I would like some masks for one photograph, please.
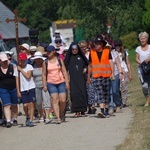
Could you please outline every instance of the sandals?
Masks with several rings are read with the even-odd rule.
[[[76,118],[81,116],[80,112],[76,112],[74,116]]]
[[[61,119],[57,119],[56,124],[61,124]]]

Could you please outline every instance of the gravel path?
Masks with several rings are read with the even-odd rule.
[[[55,120],[50,124],[46,125],[42,123],[35,123],[36,127],[27,127],[19,125],[15,127],[10,128],[0,127],[0,149],[3,150],[49,150],[47,149],[54,150],[110,150],[114,150],[117,145],[122,143],[125,139],[129,131],[133,116],[132,112],[130,108],[125,108],[122,113],[116,113],[109,118],[102,119],[97,117],[97,115],[88,115],[87,117],[73,118],[73,114],[67,113],[66,122],[59,125],[55,125]],[[25,116],[19,116],[17,121],[21,124],[24,124],[25,120]]]

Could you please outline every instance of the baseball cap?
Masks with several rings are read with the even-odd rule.
[[[15,54],[11,51],[5,51],[6,54],[12,55]]]
[[[56,35],[58,33],[59,35],[60,31],[59,30],[55,30]]]
[[[4,53],[0,53],[0,60],[3,62],[8,60],[8,58],[6,54]]]
[[[115,41],[114,44],[116,46],[122,46],[122,41],[119,39]]]
[[[46,48],[47,52],[50,52],[55,50],[55,47],[51,45],[50,45]]]
[[[26,54],[22,52],[22,53],[19,54],[18,59],[21,60],[27,60],[27,55]]]
[[[95,43],[103,43],[103,47],[104,46],[108,43],[103,39],[102,35],[98,35],[94,40]]]

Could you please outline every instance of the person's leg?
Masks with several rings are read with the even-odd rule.
[[[65,83],[61,83],[61,85],[60,83],[58,87],[59,95],[59,105],[60,109],[59,107],[60,111],[60,117],[62,121],[65,121],[65,114],[66,100],[67,97],[66,92]]]
[[[2,101],[4,113],[6,120],[7,124],[6,122],[6,127],[11,127],[11,96],[9,92],[9,90],[0,88],[0,96]]]
[[[57,122],[55,123],[59,123],[62,121],[60,121],[59,106],[59,97],[58,93],[59,93],[58,89],[58,85],[48,83],[47,86],[47,88],[50,94],[51,98],[52,106],[54,110],[55,116],[56,114]]]
[[[112,85],[112,87],[113,99],[119,113],[122,102],[120,92],[120,82],[119,75],[116,75],[115,78],[115,80],[113,80]]]
[[[50,123],[49,115],[50,111],[50,105],[51,107],[50,100],[50,96],[48,90],[46,93],[43,89],[42,91],[42,96],[43,102],[45,113],[45,122],[46,124]]]
[[[13,125],[17,125],[18,124],[17,120],[18,112],[18,106],[17,108],[18,102],[17,91],[18,90],[14,89],[10,91],[11,99],[11,104],[12,102],[11,109],[12,117]]]
[[[36,98],[36,108],[38,111],[39,117],[39,121],[42,122],[44,121],[43,112],[43,107],[42,109],[43,104],[42,101],[43,103],[42,90],[44,89],[40,88],[36,88],[35,90]]]

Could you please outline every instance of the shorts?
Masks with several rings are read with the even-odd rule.
[[[35,93],[35,87],[34,89],[26,90],[28,91],[23,91],[21,92],[22,98],[21,99],[23,104],[29,103],[32,102],[36,102]]]
[[[0,97],[2,101],[3,106],[12,105],[17,105],[18,103],[17,91],[16,88],[12,90],[8,90],[6,89],[0,88]]]
[[[47,88],[50,94],[56,93],[60,94],[58,93],[66,93],[66,89],[65,82],[59,84],[55,84],[47,83]]]

